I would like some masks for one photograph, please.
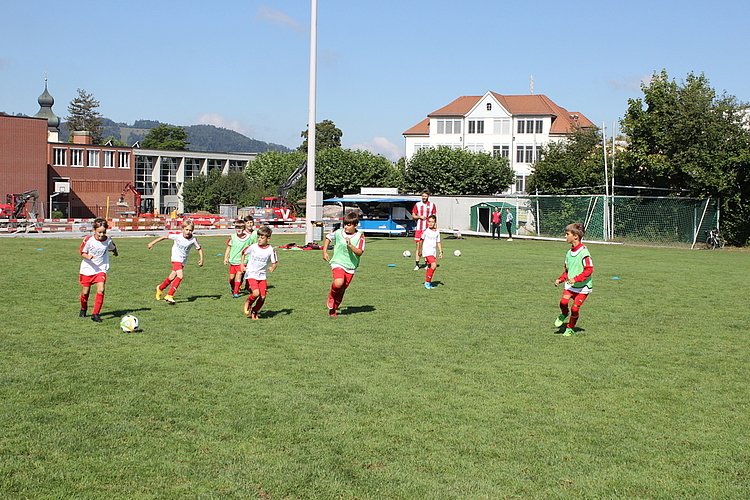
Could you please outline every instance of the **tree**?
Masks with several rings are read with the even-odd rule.
[[[101,144],[103,127],[102,126],[102,118],[97,109],[100,103],[84,90],[77,88],[78,96],[69,103],[68,110],[69,116],[65,119],[67,123],[67,127],[70,133],[70,142],[73,142],[73,132],[78,131],[87,131],[91,133],[92,141],[93,144]]]
[[[188,150],[187,133],[183,127],[172,126],[165,124],[161,124],[149,130],[141,144],[141,148],[183,151]]]
[[[343,135],[342,131],[336,127],[333,121],[329,120],[324,120],[316,125],[315,148],[316,152],[328,149],[341,147],[341,139]],[[301,135],[304,139],[303,143],[298,147],[298,151],[307,153],[308,149],[308,131],[306,130],[301,132]]]
[[[375,155],[368,151],[364,151],[335,148],[322,150],[316,158],[316,189],[323,191],[326,196],[341,196],[345,194],[358,194],[362,187],[391,187],[400,188],[403,184],[403,177],[395,165],[383,156]]]
[[[575,193],[602,193],[604,189],[604,180],[603,163],[600,131],[594,127],[590,129],[578,129],[569,137],[559,142],[551,142],[543,147],[541,157],[534,165],[534,170],[527,182],[527,192],[532,193],[560,193],[569,192],[573,188],[578,188]]]
[[[446,146],[439,146],[435,148],[424,148],[417,151],[407,163],[405,175],[405,186],[408,191],[416,192],[426,188],[433,194],[446,195],[491,195],[505,190],[515,181],[515,173],[510,166],[507,158],[494,157],[488,153],[467,151]]]
[[[678,84],[663,71],[659,74],[655,74],[649,83],[642,86],[644,97],[630,100],[627,113],[621,122],[621,128],[628,138],[629,145],[617,164],[617,178],[632,185],[669,188],[690,196],[720,198],[722,205],[723,231],[731,243],[745,245],[750,238],[750,227],[745,208],[750,201],[746,186],[750,156],[750,133],[744,126],[747,120],[746,112],[748,105],[727,94],[717,95],[704,75],[688,74],[684,83]]]

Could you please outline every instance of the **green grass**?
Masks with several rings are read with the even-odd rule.
[[[170,241],[146,250],[147,238],[116,238],[121,256],[113,259],[101,324],[78,319],[78,239],[1,238],[3,308],[0,350],[0,499],[497,499],[750,498],[750,362],[750,312],[747,305],[748,253],[740,251],[698,251],[590,245],[596,268],[595,291],[582,308],[578,334],[568,338],[554,334],[560,290],[551,284],[561,271],[565,242],[444,240],[446,256],[436,274],[437,290],[424,290],[423,276],[401,252],[414,246],[408,239],[369,238],[362,264],[342,304],[342,316],[328,319],[325,304],[331,272],[318,251],[279,251],[279,270],[269,275],[270,291],[259,322],[242,315],[242,299],[231,298],[222,264],[225,236],[201,237],[207,264],[198,269],[194,251],[174,306],[153,300],[153,289],[168,274]],[[118,330],[118,317],[131,312],[140,319],[143,331],[127,334]],[[276,235],[271,243],[301,242],[302,236]]]

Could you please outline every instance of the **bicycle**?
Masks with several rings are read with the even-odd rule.
[[[705,231],[706,237],[705,244],[707,249],[721,249],[725,246],[725,241],[718,228],[714,228],[709,231]]]

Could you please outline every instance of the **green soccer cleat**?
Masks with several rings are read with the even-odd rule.
[[[554,321],[554,325],[555,327],[559,327],[562,326],[565,321],[568,315],[560,314],[556,320]]]
[[[573,329],[571,328],[566,328],[565,332],[561,335],[564,336],[571,336],[575,333]]]

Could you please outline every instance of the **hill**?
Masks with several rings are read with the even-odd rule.
[[[261,141],[247,137],[235,131],[211,125],[192,125],[184,127],[188,134],[189,149],[193,151],[220,152],[255,152],[259,153],[270,151],[290,152],[292,149],[282,145]],[[161,122],[154,120],[137,120],[131,125],[124,123],[119,123],[107,118],[102,118],[103,138],[111,137],[131,145],[143,139],[151,128],[158,126]],[[60,127],[60,137],[66,140],[68,136],[67,124],[63,122]]]

